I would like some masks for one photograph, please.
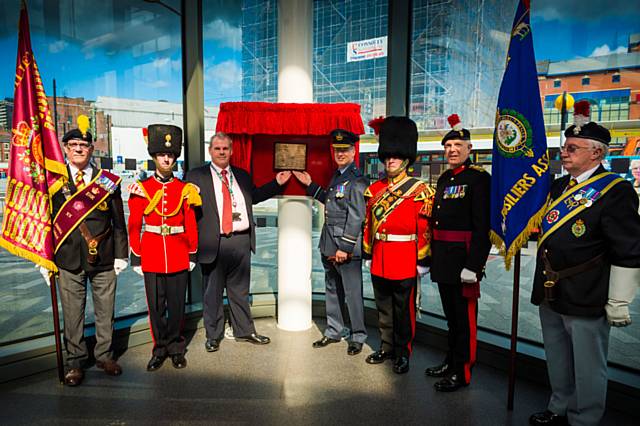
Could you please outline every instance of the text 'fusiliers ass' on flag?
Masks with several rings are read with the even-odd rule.
[[[22,1],[19,24],[18,49],[16,71],[14,83],[14,105],[7,185],[2,228],[0,232],[0,246],[12,253],[29,260],[52,271],[57,271],[54,261],[54,249],[50,208],[50,197],[61,188],[68,178],[63,155],[58,140],[44,88],[31,46],[28,17],[25,5]]]
[[[505,71],[500,89],[496,114],[492,161],[491,222],[491,240],[505,258],[505,264],[508,270],[512,258],[527,241],[532,231],[539,227],[546,206],[550,183],[549,160],[537,75],[530,22],[530,5],[528,0],[520,0],[511,31]]]

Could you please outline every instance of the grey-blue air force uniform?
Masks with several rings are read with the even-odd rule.
[[[364,191],[369,183],[353,162],[341,172],[337,170],[331,180],[327,191],[313,181],[307,189],[307,193],[325,205],[325,221],[321,234],[319,246],[325,271],[327,327],[324,333],[326,337],[339,340],[344,326],[344,322],[341,307],[346,299],[351,325],[351,342],[365,343],[367,335],[364,320],[362,288],[362,267],[361,252],[362,226],[365,214],[365,206]],[[328,259],[339,249],[353,255],[346,262],[339,265]]]

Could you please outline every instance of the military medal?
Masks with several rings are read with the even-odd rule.
[[[586,231],[586,227],[583,220],[579,219],[572,225],[571,230],[574,236],[579,238],[580,237],[584,235]]]

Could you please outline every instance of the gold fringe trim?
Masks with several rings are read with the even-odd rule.
[[[490,231],[490,239],[493,245],[498,249],[500,254],[504,257],[505,265],[506,270],[510,270],[511,264],[511,260],[516,253],[527,243],[531,234],[535,228],[539,228],[548,206],[548,197],[541,209],[529,219],[527,225],[519,235],[514,240],[508,250],[506,247],[503,239],[493,230]]]
[[[21,257],[34,263],[37,265],[42,266],[54,273],[58,273],[58,269],[53,261],[46,259],[26,249],[21,248],[16,246],[12,243],[6,240],[2,237],[0,237],[0,247],[4,248],[12,254]]]

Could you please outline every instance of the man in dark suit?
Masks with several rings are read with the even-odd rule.
[[[366,208],[364,192],[368,185],[368,181],[354,164],[356,135],[346,130],[337,129],[331,132],[334,159],[338,168],[326,190],[313,181],[307,172],[293,172],[297,179],[307,187],[307,193],[325,205],[325,219],[320,238],[319,246],[325,271],[327,327],[322,338],[313,343],[313,348],[320,348],[340,341],[344,324],[342,309],[346,298],[351,327],[351,335],[347,350],[348,355],[355,355],[360,353],[367,336],[364,320],[362,288],[362,263],[361,256],[362,230]]]
[[[96,167],[90,162],[93,151],[92,136],[87,130],[89,121],[84,115],[78,119],[80,128],[69,131],[63,137],[64,150],[68,161],[69,182],[52,197],[55,243],[55,262],[59,270],[59,288],[64,320],[64,341],[67,354],[66,360],[67,368],[65,383],[70,386],[80,385],[84,377],[83,367],[88,355],[84,337],[84,327],[87,281],[91,283],[94,308],[96,345],[94,351],[96,366],[112,376],[121,375],[122,369],[113,358],[112,341],[116,284],[116,276],[127,267],[128,251],[127,236],[119,177]]]
[[[431,280],[437,283],[443,308],[448,323],[448,349],[445,361],[440,365],[426,369],[425,375],[442,378],[433,385],[437,391],[446,392],[454,391],[470,383],[472,370],[476,357],[477,311],[479,293],[479,285],[489,253],[491,245],[489,237],[490,195],[490,175],[481,166],[475,165],[469,159],[472,147],[470,132],[463,128],[457,115],[453,114],[448,119],[453,129],[444,136],[442,143],[449,168],[438,178],[433,213],[431,218],[433,230]]]
[[[606,155],[611,137],[607,129],[589,120],[589,101],[575,103],[576,122],[565,131],[566,141],[561,150],[562,164],[569,174],[554,181],[550,190],[550,201],[542,221],[531,301],[538,306],[552,394],[546,410],[530,417],[530,425],[598,425],[605,411],[607,383],[607,360],[610,326],[622,327],[631,324],[629,306],[640,283],[640,217],[638,213],[638,198],[629,182],[612,173],[607,172],[601,164]]]
[[[204,289],[203,316],[207,339],[205,345],[206,350],[210,352],[217,351],[224,334],[223,292],[226,287],[229,303],[231,324],[236,341],[245,341],[257,344],[269,344],[270,338],[256,333],[248,301],[250,285],[250,260],[251,252],[255,252],[255,225],[253,217],[252,205],[266,200],[282,192],[281,186],[287,182],[291,175],[290,171],[279,172],[275,179],[260,187],[256,187],[247,171],[230,165],[230,160],[232,153],[232,141],[228,135],[220,132],[211,138],[209,149],[211,163],[189,171],[185,179],[199,187],[203,207],[195,209],[199,232],[198,249],[198,258],[203,274]]]

